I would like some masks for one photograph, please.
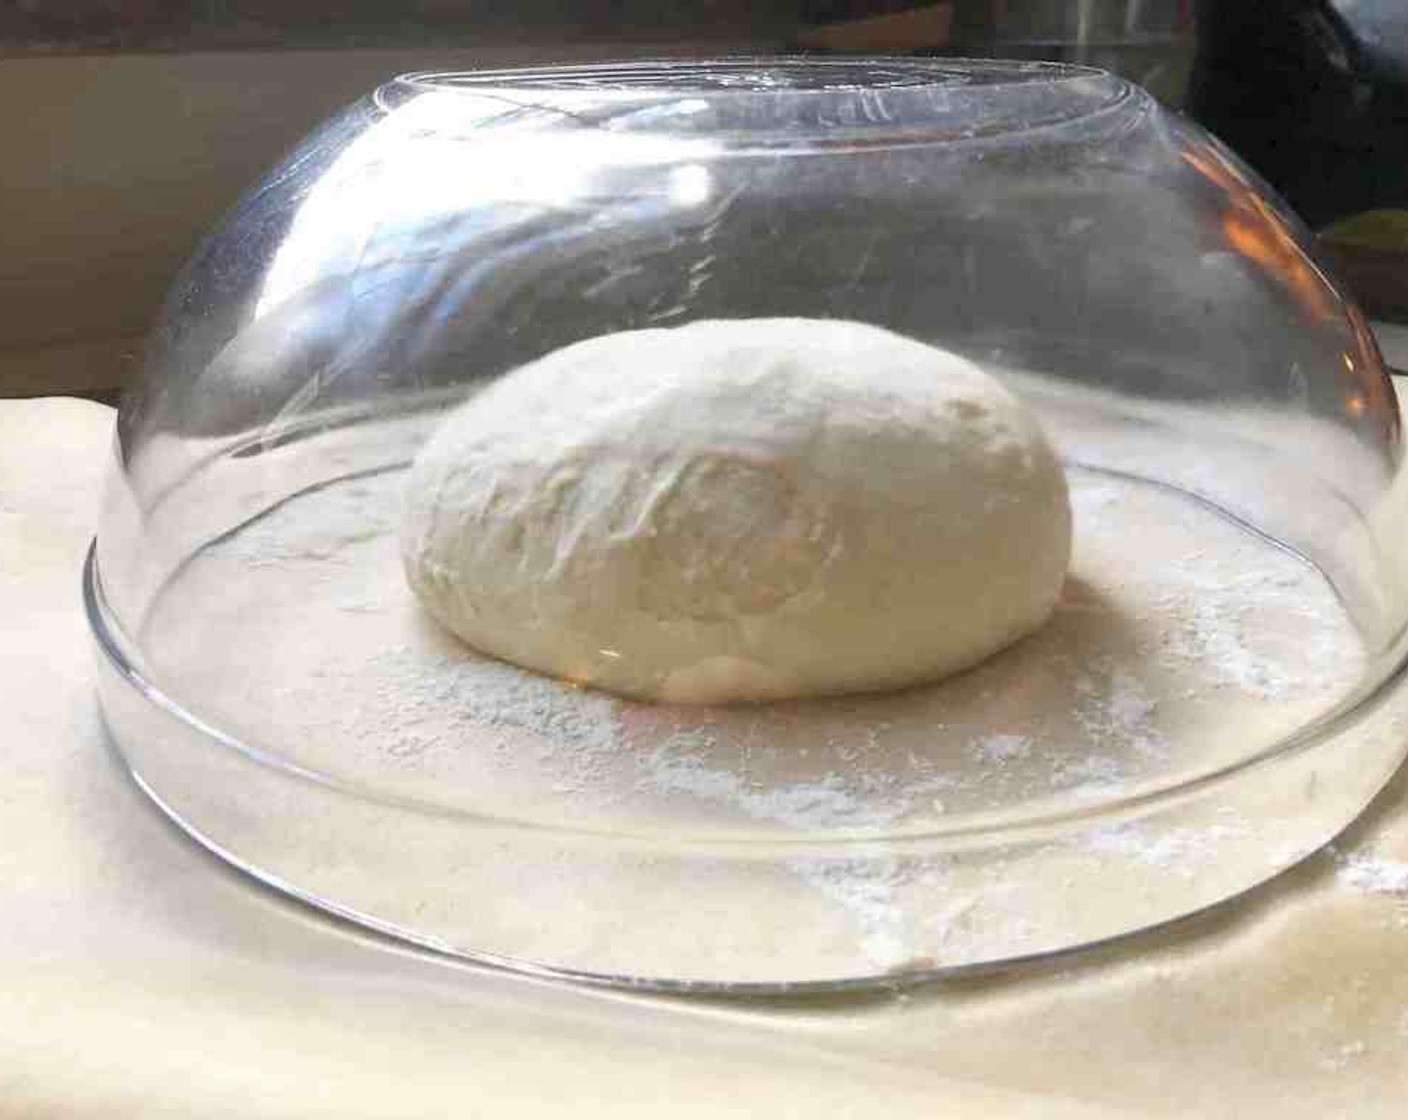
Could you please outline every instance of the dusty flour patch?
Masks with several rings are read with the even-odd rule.
[[[981,763],[1002,766],[1009,762],[1029,758],[1034,746],[1031,736],[1012,734],[997,734],[976,738],[967,748],[967,753]]]
[[[1014,915],[1014,900],[1019,900],[1020,887],[1007,881],[989,884],[978,893],[959,884],[944,857],[893,856],[865,858],[811,857],[788,860],[786,865],[816,891],[843,907],[859,931],[859,949],[868,969],[878,973],[938,968],[945,962],[944,949],[958,939],[978,937],[990,942],[1017,943],[1034,932],[1024,918]]]
[[[899,860],[835,859],[818,858],[789,860],[787,866],[812,887],[850,913],[861,933],[860,952],[876,972],[900,968],[913,958],[906,908],[901,903],[901,891],[906,884],[907,877]]]
[[[1105,755],[1092,754],[1087,756],[1060,760],[1053,769],[1053,783],[1074,797],[1090,801],[1100,800],[1118,795],[1124,788],[1125,769],[1118,758]]]
[[[1330,595],[1310,593],[1311,572],[1268,563],[1260,570],[1227,576],[1215,572],[1202,556],[1191,554],[1172,563],[1179,591],[1163,596],[1158,605],[1168,622],[1160,653],[1165,659],[1204,666],[1216,687],[1257,700],[1282,700],[1307,687],[1320,691],[1325,685],[1306,673],[1302,658],[1267,642],[1265,632],[1271,619],[1285,617],[1300,619],[1309,647],[1305,652],[1316,658],[1335,653],[1335,633],[1344,626],[1342,610]]]
[[[394,490],[398,475],[385,475],[316,490],[274,510],[226,540],[231,557],[247,568],[278,568],[310,562],[346,565],[358,563],[356,547],[395,535],[399,518],[398,505],[387,502],[387,490]],[[316,505],[316,516],[304,516],[310,505]],[[288,522],[297,519],[292,532]]]
[[[541,763],[553,789],[605,798],[707,801],[741,821],[767,820],[789,829],[880,827],[1055,796],[1097,800],[1181,766],[1207,763],[1196,755],[1219,736],[1182,737],[1190,723],[1215,727],[1233,701],[1280,709],[1282,699],[1314,707],[1355,679],[1364,658],[1322,577],[1296,558],[1253,539],[1193,502],[1102,476],[1074,474],[1071,481],[1078,556],[1058,613],[1042,631],[977,669],[931,687],[887,695],[719,712],[662,707],[651,712],[442,643],[407,640],[408,599],[394,537],[399,475],[369,478],[311,493],[229,537],[217,559],[234,564],[257,598],[260,580],[277,580],[280,590],[263,598],[302,612],[296,620],[252,617],[245,645],[261,649],[294,632],[334,637],[282,649],[276,662],[223,666],[222,686],[245,674],[248,693],[275,692],[289,699],[301,729],[333,727],[338,739],[364,745],[370,767],[379,756],[404,766],[435,754],[478,752],[507,770],[527,756]],[[1277,636],[1267,618],[1290,623],[1290,634]],[[216,565],[209,575],[229,587],[231,576]]]
[[[887,796],[877,796],[876,784],[893,785],[893,780],[884,780],[880,774],[870,774],[868,783],[838,770],[825,771],[813,780],[768,783],[750,782],[736,770],[708,766],[696,752],[717,745],[713,737],[679,732],[643,758],[640,785],[651,793],[683,794],[692,798],[735,806],[751,818],[781,824],[795,830],[823,833],[839,831],[883,831],[909,806],[912,796],[927,793],[927,788],[897,793],[892,787],[883,791]]]
[[[888,823],[890,817],[867,806],[863,800],[848,789],[844,776],[832,770],[813,782],[762,787],[748,784],[741,775],[731,770],[713,769],[689,752],[698,742],[688,735],[672,737],[645,759],[643,783],[653,793],[686,794],[695,798],[731,804],[742,809],[750,817],[780,823],[799,830],[824,830],[855,827],[879,828]]]
[[[583,692],[501,662],[471,654],[437,654],[404,643],[371,653],[353,669],[364,682],[353,690],[340,684],[347,669],[335,660],[315,670],[310,682],[285,686],[284,704],[305,719],[307,736],[325,736],[338,744],[342,757],[379,756],[385,769],[401,774],[438,773],[448,764],[472,758],[482,766],[507,771],[533,764],[555,794],[606,796],[611,790],[608,772],[620,751],[615,700],[604,695]],[[334,687],[342,699],[335,707],[320,704],[321,689]]]
[[[1408,898],[1408,862],[1381,859],[1359,852],[1348,852],[1340,855],[1336,879],[1342,885],[1364,893],[1395,895]]]
[[[189,567],[159,636],[179,676],[182,662],[209,668],[176,691],[214,706],[244,696],[252,742],[297,743],[297,762],[374,786],[454,799],[467,790],[498,813],[568,826],[731,829],[794,834],[921,832],[975,815],[1042,804],[1100,803],[1151,781],[1225,761],[1253,737],[1279,735],[1320,710],[1360,677],[1365,652],[1326,583],[1311,567],[1177,496],[1079,472],[1071,476],[1078,555],[1058,612],[1044,629],[978,668],[931,687],[815,703],[718,710],[633,705],[474,654],[420,626],[401,573],[394,531],[397,475],[310,493],[229,538]],[[1035,883],[1007,893],[995,874],[959,897],[931,865],[879,855],[785,864],[864,932],[864,952],[881,969],[938,953],[976,914],[1016,937]],[[1083,855],[1124,863],[1151,882],[1193,880],[1226,849],[1249,841],[1236,822],[1220,821],[1207,830],[1158,834],[1115,828],[1095,834]],[[1346,887],[1408,895],[1408,866],[1359,858],[1339,868]],[[225,661],[215,661],[204,611],[238,593],[243,602],[221,622]],[[239,650],[277,651],[271,656],[237,656]]]
[[[1201,828],[1183,828],[1151,830],[1138,825],[1121,825],[1095,829],[1087,835],[1086,848],[1093,853],[1117,856],[1169,872],[1186,879],[1194,878],[1203,869],[1217,861],[1224,846],[1251,834],[1248,824],[1229,817]]]

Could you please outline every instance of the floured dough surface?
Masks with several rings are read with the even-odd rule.
[[[1070,514],[1064,474],[1032,415],[994,379],[960,357],[872,326],[836,320],[756,319],[703,321],[676,328],[617,333],[574,344],[511,373],[456,410],[418,455],[407,484],[400,537],[405,571],[420,601],[438,621],[475,648],[540,672],[639,698],[716,703],[884,689],[934,679],[974,664],[1040,626],[1057,600],[1070,555]]]

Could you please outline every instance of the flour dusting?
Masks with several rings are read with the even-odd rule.
[[[1342,857],[1336,876],[1338,882],[1359,891],[1376,894],[1408,895],[1408,862],[1379,859],[1362,853],[1352,852]]]
[[[1136,824],[1109,826],[1093,830],[1085,842],[1091,852],[1118,856],[1174,873],[1180,877],[1191,878],[1210,863],[1216,861],[1223,846],[1232,840],[1250,835],[1249,826],[1243,822],[1223,820],[1202,828],[1152,829]]]
[[[1030,755],[1034,745],[1032,739],[1027,735],[998,734],[977,738],[968,748],[969,754],[984,763],[1001,766],[1009,762],[1024,759]]]
[[[397,475],[309,492],[193,558],[150,621],[162,676],[188,703],[305,767],[404,797],[437,800],[506,818],[649,835],[858,837],[865,855],[788,859],[793,884],[833,904],[859,933],[866,958],[880,971],[941,951],[953,938],[1024,937],[1013,914],[1027,914],[1038,886],[993,880],[963,889],[935,860],[885,855],[883,838],[963,826],[967,817],[1107,802],[1138,789],[1229,763],[1318,715],[1358,683],[1367,661],[1363,645],[1325,580],[1305,562],[1175,494],[1093,474],[1071,472],[1076,550],[1069,579],[1053,617],[1039,632],[965,673],[932,685],[885,694],[723,708],[638,704],[558,681],[476,653],[445,635],[420,612],[405,585],[395,535]],[[1071,857],[1186,885],[1216,871],[1223,852],[1256,840],[1248,823],[1221,818],[1203,830],[1111,826],[1090,833]],[[1345,887],[1408,896],[1408,865],[1352,855],[1337,870]],[[1060,877],[1042,888],[1063,897]],[[1006,914],[998,931],[985,910]],[[1027,892],[1003,903],[1002,890]]]
[[[813,782],[751,786],[732,770],[712,769],[690,754],[690,748],[699,744],[688,736],[676,736],[646,757],[644,780],[652,791],[683,794],[691,797],[739,806],[749,817],[779,823],[798,830],[878,830],[893,822],[896,813],[869,801],[850,789],[841,772],[830,771]]]

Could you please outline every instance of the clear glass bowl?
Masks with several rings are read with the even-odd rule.
[[[1240,893],[1319,847],[1362,809],[1404,755],[1405,495],[1396,397],[1360,314],[1310,255],[1308,234],[1259,181],[1211,138],[1128,83],[1094,70],[1041,64],[774,59],[413,75],[390,82],[327,123],[247,194],[179,276],[119,418],[116,455],[86,585],[106,719],[138,782],[198,840],[261,879],[335,913],[441,951],[527,970],[640,985],[743,991],[854,985],[982,967],[1069,950],[1164,922]],[[449,408],[508,371],[569,342],[622,329],[752,315],[863,319],[961,353],[992,371],[1035,408],[1069,472],[1076,554],[1057,614],[1041,632],[962,676],[902,693],[733,708],[669,708],[580,689],[474,654],[428,622],[404,584],[395,544],[401,473]]]

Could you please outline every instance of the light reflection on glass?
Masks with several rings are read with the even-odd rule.
[[[1342,305],[1324,276],[1306,254],[1281,216],[1242,175],[1237,172],[1210,144],[1190,146],[1179,158],[1223,192],[1227,201],[1220,216],[1220,230],[1226,242],[1236,253],[1278,284],[1291,298],[1303,317],[1311,321],[1325,321],[1341,313]]]
[[[710,199],[713,181],[704,163],[717,151],[717,141],[607,130],[584,123],[564,109],[457,90],[440,90],[416,97],[394,108],[348,147],[303,200],[267,271],[255,309],[256,318],[323,281],[415,254],[430,255],[448,249],[465,234],[500,232],[544,211],[596,204],[614,191],[623,205],[649,200],[656,206],[693,207]],[[661,176],[630,174],[658,166]],[[443,224],[444,239],[436,243],[436,220]]]

